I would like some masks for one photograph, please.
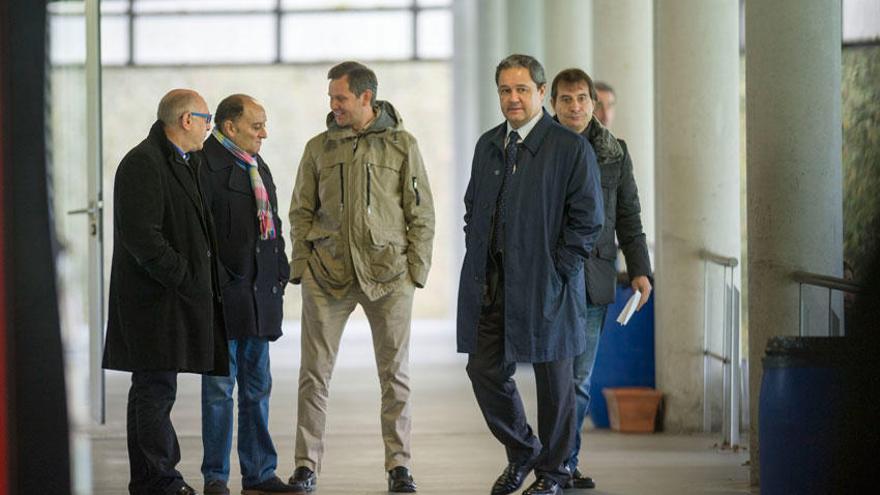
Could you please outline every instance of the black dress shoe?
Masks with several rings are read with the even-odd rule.
[[[296,468],[293,474],[289,479],[288,483],[294,487],[305,492],[311,492],[316,488],[317,480],[316,474],[310,469],[304,466],[301,466]]]
[[[199,495],[195,489],[188,485],[184,483],[184,484],[172,492],[170,493],[173,495]]]
[[[217,479],[219,480],[212,480],[205,483],[203,493],[206,495],[230,495],[230,492],[225,481]]]
[[[591,477],[583,475],[576,467],[572,476],[569,480],[564,486],[564,488],[587,489],[591,489],[596,487],[595,482]]]
[[[522,495],[557,495],[561,493],[561,486],[555,480],[539,475],[535,482],[532,483],[527,489],[523,491]]]
[[[388,491],[394,493],[416,493],[416,485],[411,474],[407,468],[402,466],[397,466],[388,472]]]
[[[526,477],[531,470],[531,466],[513,463],[510,463],[496,480],[492,487],[491,495],[507,495],[513,493],[521,487]]]
[[[305,495],[305,490],[291,484],[285,483],[276,476],[256,485],[244,487],[241,493],[243,495],[271,495],[275,494],[284,495]]]

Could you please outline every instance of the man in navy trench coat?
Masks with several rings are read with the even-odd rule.
[[[583,264],[600,232],[604,216],[598,167],[594,153],[587,140],[557,124],[541,107],[547,83],[541,64],[529,55],[510,55],[496,68],[496,82],[505,122],[483,134],[476,145],[470,180],[465,197],[465,225],[466,251],[459,288],[457,327],[458,351],[470,354],[467,369],[478,404],[491,431],[506,449],[509,464],[492,486],[492,495],[505,495],[517,491],[530,471],[535,470],[536,480],[523,494],[528,495],[558,494],[570,475],[564,463],[572,446],[574,434],[574,386],[571,374],[572,358],[585,350],[582,327],[586,324],[586,302]],[[538,396],[538,440],[529,425],[513,377],[516,362],[533,362]]]

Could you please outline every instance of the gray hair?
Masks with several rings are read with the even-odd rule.
[[[601,81],[596,81],[595,85],[595,89],[598,91],[602,91],[611,93],[616,95],[614,88],[609,84],[605,82]]]
[[[538,88],[546,85],[546,79],[544,69],[538,60],[531,56],[520,54],[512,54],[501,61],[496,68],[495,75],[496,86],[498,85],[500,74],[503,70],[514,68],[524,68],[528,69],[531,78]]]
[[[187,112],[193,111],[193,107],[199,102],[200,96],[195,91],[187,89],[175,89],[168,92],[160,101],[157,111],[157,119],[163,122],[166,127],[176,124],[181,116]]]

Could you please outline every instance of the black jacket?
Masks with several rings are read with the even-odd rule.
[[[151,128],[149,136],[124,157],[116,171],[114,191],[114,244],[110,283],[107,331],[103,367],[110,369],[129,371],[173,371],[228,375],[228,347],[217,290],[219,283],[217,277],[213,226],[203,204],[197,180],[200,161],[199,155],[191,155],[190,164],[185,162],[166,137],[161,122],[157,121]]]
[[[216,226],[224,311],[227,334],[230,339],[254,336],[266,337],[273,340],[281,336],[283,295],[290,271],[283,238],[281,220],[277,213],[276,189],[269,168],[261,157],[257,156],[259,173],[268,192],[276,229],[276,239],[260,240],[255,199],[248,173],[237,164],[232,154],[214,137],[209,136],[202,152],[207,164],[201,170],[203,192]]]
[[[590,257],[586,259],[585,270],[588,296],[593,304],[602,305],[614,302],[617,273],[615,265],[617,250],[615,243],[615,233],[626,260],[628,274],[631,279],[642,275],[651,277],[651,265],[640,216],[641,211],[637,188],[633,173],[633,165],[625,141],[617,139],[594,118],[582,134],[591,144],[596,153],[600,172],[605,214],[602,231]]]

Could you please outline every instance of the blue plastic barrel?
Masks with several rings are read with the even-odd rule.
[[[614,303],[609,305],[597,352],[596,360],[591,378],[591,394],[590,415],[592,423],[598,428],[609,428],[610,424],[606,401],[602,393],[602,388],[641,386],[655,388],[654,323],[654,303],[656,290],[645,305],[635,313],[625,327],[616,322],[617,317],[633,292],[630,286],[618,286]]]
[[[763,375],[759,404],[759,438],[760,484],[762,495],[805,495],[834,493],[832,482],[832,460],[836,438],[841,433],[843,372],[842,367],[847,339],[838,337],[774,337],[769,340],[763,362]]]

